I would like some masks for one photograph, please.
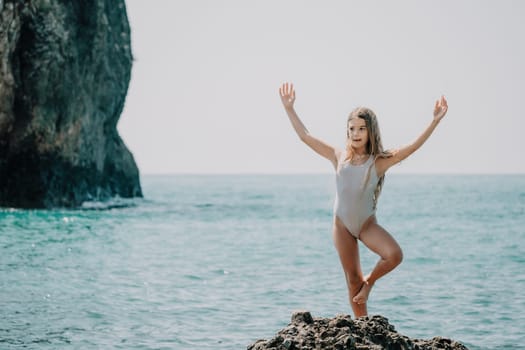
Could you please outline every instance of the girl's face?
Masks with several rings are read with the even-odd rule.
[[[348,130],[349,140],[353,149],[359,149],[366,148],[369,139],[368,136],[368,131],[365,120],[361,118],[357,117],[358,118],[353,118],[349,120],[348,126]]]

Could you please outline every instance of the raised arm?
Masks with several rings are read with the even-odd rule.
[[[379,158],[376,162],[376,167],[378,175],[381,176],[392,166],[407,158],[408,157],[422,146],[430,136],[447,112],[448,108],[447,102],[444,96],[440,96],[442,97],[436,101],[433,114],[433,119],[429,126],[424,131],[414,142],[399,149],[393,152],[393,156],[388,158]]]
[[[294,109],[295,95],[293,84],[284,83],[280,88],[279,91],[282,102],[289,119],[295,131],[301,140],[312,149],[320,155],[329,160],[330,160],[334,167],[337,167],[337,150],[332,146],[317,138],[311,135],[298,116]]]

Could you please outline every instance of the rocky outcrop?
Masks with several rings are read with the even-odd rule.
[[[259,340],[249,346],[247,350],[315,350],[328,349],[341,350],[345,349],[352,350],[366,349],[375,350],[385,349],[390,350],[437,350],[441,349],[452,350],[467,350],[465,346],[455,341],[449,339],[438,337],[428,340],[411,339],[396,332],[394,326],[389,324],[388,320],[381,316],[371,316],[363,317],[353,320],[349,315],[340,315],[333,318],[314,318],[307,311],[294,313],[290,324],[279,332],[271,340]]]
[[[132,57],[130,45],[130,33],[124,0],[0,0],[0,206],[34,208],[75,207],[88,200],[104,200],[114,196],[131,197],[142,196],[138,170],[132,155],[125,146],[116,129],[117,123],[123,108],[131,73]]]

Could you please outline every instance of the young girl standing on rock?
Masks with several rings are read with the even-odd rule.
[[[357,108],[349,114],[347,125],[347,141],[344,150],[334,147],[311,135],[294,110],[295,94],[293,84],[284,83],[280,88],[280,95],[283,105],[295,131],[301,140],[316,152],[331,162],[336,172],[336,186],[337,190],[334,210],[333,239],[340,258],[347,282],[349,298],[355,317],[367,316],[367,300],[374,283],[401,263],[403,255],[399,244],[385,229],[378,224],[375,215],[377,200],[380,194],[385,174],[388,169],[406,158],[419,149],[432,133],[446,113],[448,108],[447,102],[443,96],[435,102],[432,122],[413,143],[392,151],[383,150],[377,119],[373,111],[364,107]],[[379,255],[380,259],[370,273],[364,277],[361,269],[357,239],[361,240],[369,249]]]

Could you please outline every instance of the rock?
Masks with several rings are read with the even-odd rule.
[[[333,318],[313,318],[309,312],[302,311],[293,314],[291,323],[270,340],[259,340],[246,348],[250,350],[282,350],[286,349],[317,350],[329,349],[352,350],[379,350],[383,349],[394,350],[468,350],[465,346],[458,342],[449,339],[438,337],[427,340],[413,339],[397,333],[394,326],[389,324],[386,318],[378,315],[362,317],[354,320],[348,315],[339,315]],[[311,322],[304,321],[311,320]]]
[[[105,200],[115,196],[126,197],[142,196],[138,169],[132,156],[116,130],[117,123],[123,108],[131,73],[132,57],[130,43],[130,32],[124,0],[94,0],[72,1],[42,0],[0,0],[0,206],[31,208],[75,207],[88,200]]]
[[[297,311],[292,314],[292,322],[293,324],[302,323],[311,324],[313,321],[313,319],[310,312],[306,311]]]

